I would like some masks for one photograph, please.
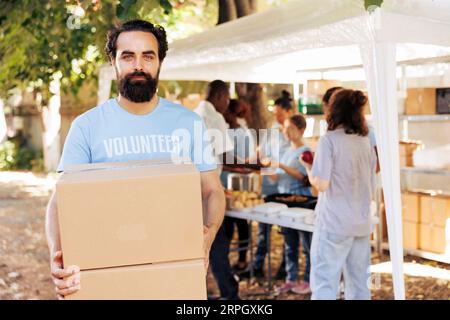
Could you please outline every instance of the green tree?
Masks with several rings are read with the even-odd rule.
[[[76,94],[86,80],[95,80],[97,68],[108,60],[103,54],[106,31],[118,22],[134,18],[148,19],[165,27],[171,40],[201,31],[208,25],[208,20],[214,15],[216,3],[212,0],[77,0],[68,0],[64,3],[60,0],[49,0],[45,2],[37,0],[3,0],[0,9],[0,97],[6,97],[11,89],[31,87],[42,115],[43,130],[49,141],[44,141],[44,157],[59,157],[60,150],[54,146],[59,144],[59,131],[60,119],[58,102],[60,89]],[[179,24],[179,20],[187,20],[188,24]],[[55,158],[52,165],[46,165],[50,169],[54,169]],[[53,134],[46,135],[49,131]]]

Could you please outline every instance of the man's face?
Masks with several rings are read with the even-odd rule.
[[[151,100],[155,94],[157,89],[160,66],[160,61],[158,55],[158,42],[154,35],[148,32],[138,31],[129,31],[121,33],[118,37],[116,45],[116,56],[112,63],[116,70],[118,81],[118,85],[120,94],[129,100],[138,103],[147,102]]]
[[[230,101],[230,95],[228,91],[224,91],[217,96],[216,105],[215,104],[216,109],[219,113],[224,114],[228,108]]]

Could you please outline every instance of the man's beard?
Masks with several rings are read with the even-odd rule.
[[[137,103],[147,102],[151,100],[154,96],[157,90],[159,74],[159,69],[155,79],[148,73],[138,71],[128,74],[122,78],[119,78],[118,87],[119,92],[122,96],[131,101]],[[132,78],[136,76],[141,76],[145,78],[144,80],[135,80]]]

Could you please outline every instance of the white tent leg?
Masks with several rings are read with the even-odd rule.
[[[397,89],[396,76],[396,62],[395,57],[396,47],[395,43],[380,43],[374,41],[361,47],[361,51],[367,82],[371,107],[376,131],[377,145],[381,169],[381,173],[387,217],[389,243],[395,299],[405,300],[403,269],[402,212],[401,202],[398,135]]]

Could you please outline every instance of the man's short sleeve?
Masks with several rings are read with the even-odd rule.
[[[64,171],[65,166],[72,164],[80,164],[91,163],[91,157],[90,148],[86,136],[76,118],[72,124],[69,131],[65,141],[63,150],[61,158],[58,167],[57,171],[60,172]]]
[[[331,143],[327,137],[325,136],[320,138],[314,158],[312,170],[312,175],[327,181],[331,181],[331,174],[333,161],[332,156],[332,147]]]
[[[216,129],[219,134],[220,132],[219,137],[214,137],[213,142],[214,152],[217,157],[224,153],[234,150],[234,142],[229,135],[228,128],[229,128],[222,115],[219,114],[216,119],[213,120],[210,127],[209,125],[208,128],[213,134]]]
[[[199,171],[201,172],[215,170],[217,169],[217,163],[215,157],[213,156],[213,152],[209,136],[204,123],[200,117],[196,117],[195,121],[201,125],[201,136],[196,137],[193,133],[192,138],[191,158]]]

